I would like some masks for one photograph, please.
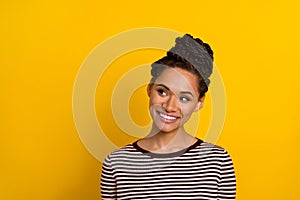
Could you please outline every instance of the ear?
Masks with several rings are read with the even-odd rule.
[[[203,106],[204,105],[205,95],[204,96],[200,98],[195,108],[194,112],[196,112],[200,110]]]
[[[147,87],[147,93],[149,97],[151,96],[151,92],[153,84],[154,83],[149,83]]]

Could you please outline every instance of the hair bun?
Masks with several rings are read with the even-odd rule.
[[[204,79],[209,85],[209,76],[211,75],[213,66],[213,52],[209,45],[210,44],[204,43],[201,39],[197,38],[193,38],[190,34],[186,34],[182,37],[176,38],[176,43],[174,47],[169,50],[169,52],[167,52],[167,56],[177,57],[177,59],[180,59],[185,60],[193,65]]]

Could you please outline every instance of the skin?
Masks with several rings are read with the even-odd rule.
[[[177,67],[165,69],[153,83],[148,85],[147,91],[149,98],[149,108],[153,123],[151,133],[145,138],[138,141],[138,145],[142,148],[155,153],[169,153],[178,151],[186,148],[196,142],[196,138],[187,133],[184,128],[185,123],[189,120],[193,112],[197,112],[202,108],[204,101],[204,97],[199,99],[198,82],[197,76],[186,70]]]

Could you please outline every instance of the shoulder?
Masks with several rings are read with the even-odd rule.
[[[200,148],[204,151],[212,151],[218,153],[227,153],[227,151],[222,147],[218,145],[203,141],[200,145]]]
[[[226,149],[218,145],[203,141],[202,143],[195,148],[194,147],[193,151],[198,153],[199,154],[203,156],[212,157],[216,159],[223,160],[231,160],[230,156]]]
[[[104,161],[105,162],[110,162],[116,159],[120,158],[124,158],[128,157],[135,156],[140,153],[134,148],[133,144],[128,144],[115,150],[108,155],[106,157]]]
[[[221,173],[225,172],[230,175],[234,176],[234,166],[231,157],[225,148],[222,147],[215,144],[210,143],[206,142],[202,142],[198,147],[198,155],[200,155],[201,161],[207,165],[216,167],[216,169],[220,170]]]

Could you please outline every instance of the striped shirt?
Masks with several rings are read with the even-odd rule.
[[[115,151],[106,157],[102,166],[101,183],[101,193],[102,199],[152,199],[150,200],[163,199],[171,200],[174,199],[195,199],[208,200],[235,199],[236,189],[236,183],[233,165],[230,157],[226,151],[220,147],[203,141],[199,139],[196,143],[185,149],[173,153],[165,154],[152,153],[139,147],[136,142],[123,147]]]

